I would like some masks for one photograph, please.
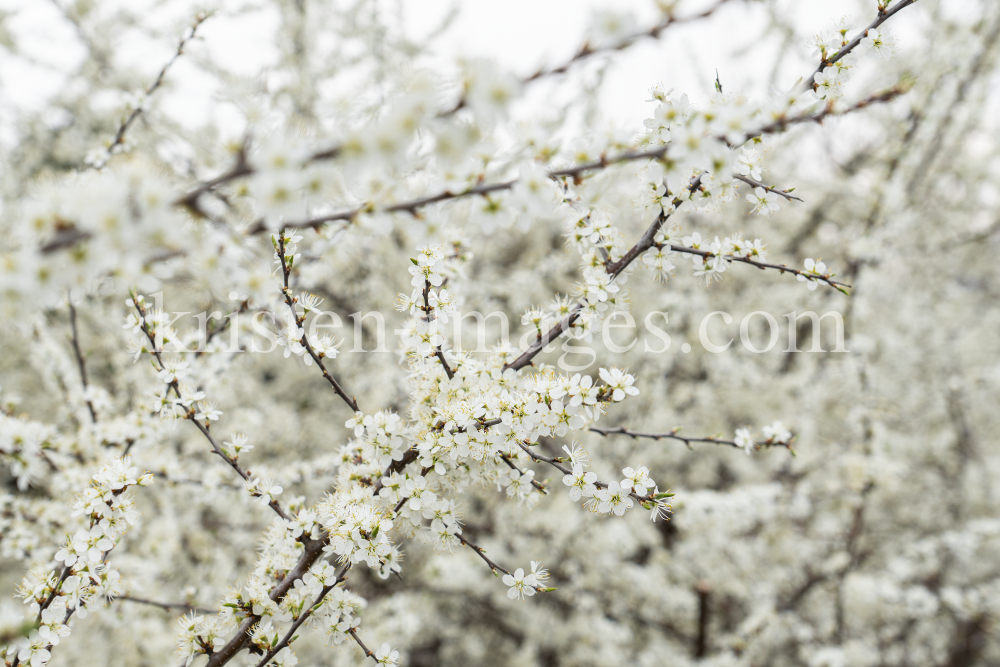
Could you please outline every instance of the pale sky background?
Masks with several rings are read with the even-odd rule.
[[[732,1],[709,20],[670,28],[660,40],[646,39],[619,54],[606,79],[600,99],[601,116],[608,122],[638,130],[653,107],[647,103],[649,87],[662,80],[666,87],[703,99],[711,89],[717,67],[724,88],[760,98],[768,93],[779,34],[761,35],[766,24],[763,5]],[[458,4],[463,14],[441,39],[438,49],[441,64],[462,56],[488,57],[516,73],[529,74],[540,65],[562,62],[580,46],[595,7],[633,12],[640,26],[653,25],[658,14],[651,0],[466,0]],[[4,24],[19,37],[19,46],[33,63],[0,50],[0,124],[7,124],[3,136],[9,137],[10,108],[35,109],[65,84],[64,72],[85,53],[79,37],[50,0],[0,0],[0,8],[9,14]],[[260,72],[275,57],[271,43],[272,17],[263,11],[241,17],[225,16],[226,0],[210,4],[181,0],[130,0],[129,8],[148,7],[141,15],[143,23],[163,32],[163,38],[153,41],[124,37],[122,55],[153,79],[175,46],[180,26],[191,19],[194,6],[223,7],[223,14],[208,21],[200,32],[204,40],[190,48],[209,52],[215,61],[249,76]],[[186,123],[200,124],[208,119],[217,87],[213,80],[197,70],[191,62],[181,59],[169,73],[170,88],[157,93],[156,108]],[[785,0],[781,17],[807,34],[830,27],[844,14],[853,15],[856,27],[868,23],[875,14],[876,0]],[[414,36],[426,33],[454,4],[446,0],[401,0],[406,27]],[[779,87],[787,89],[810,70],[809,50],[802,39],[793,41],[774,80]],[[903,45],[923,20],[918,5],[893,18],[892,29]],[[677,14],[683,16],[713,4],[715,0],[685,0]],[[550,88],[535,86],[530,101],[544,105]],[[107,105],[110,113],[121,108],[121,97],[96,101]],[[225,127],[236,121],[223,115],[215,120]],[[99,6],[120,4],[121,0],[95,0]],[[953,0],[956,11],[968,0]]]

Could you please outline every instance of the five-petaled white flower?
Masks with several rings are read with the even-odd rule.
[[[805,258],[804,263],[805,270],[804,273],[809,275],[798,274],[797,281],[809,281],[807,286],[810,291],[817,289],[819,282],[818,278],[826,277],[827,273],[827,266],[821,261],[815,261],[811,258]]]
[[[762,187],[756,187],[752,193],[745,196],[749,202],[754,204],[753,212],[763,216],[768,216],[773,212],[779,210],[778,197],[777,195],[766,190]]]
[[[374,657],[379,665],[390,666],[395,667],[399,665],[399,651],[392,649],[389,643],[383,643],[379,649],[375,652]]]
[[[628,395],[638,395],[640,392],[638,388],[634,387],[635,377],[618,368],[610,368],[612,369],[601,368],[599,371],[600,378],[613,390],[612,399],[617,402],[622,400]]]
[[[755,446],[750,427],[744,428],[737,428],[735,432],[735,438],[734,440],[737,446],[743,448],[748,456],[755,449]]]
[[[564,475],[563,480],[564,484],[571,487],[569,493],[571,500],[578,501],[583,496],[589,497],[594,495],[596,488],[594,484],[597,478],[596,472],[588,471],[584,471],[584,466],[580,464],[575,464],[572,469],[572,474]]]
[[[619,516],[623,516],[634,504],[633,500],[629,496],[629,491],[625,489],[616,481],[611,481],[606,488],[602,488],[595,492],[594,496],[599,502],[597,508],[600,513],[607,513],[612,512]]]
[[[506,574],[503,578],[503,583],[510,587],[507,594],[510,599],[522,599],[526,596],[530,597],[535,594],[538,583],[535,575],[531,574],[525,575],[523,568],[517,568],[513,574]]]

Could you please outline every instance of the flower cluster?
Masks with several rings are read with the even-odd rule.
[[[108,564],[108,556],[138,515],[130,488],[134,486],[148,486],[154,479],[150,473],[140,474],[125,456],[101,467],[93,476],[93,483],[79,494],[73,506],[73,516],[83,516],[87,521],[86,527],[79,529],[55,555],[54,559],[63,565],[57,572],[35,567],[22,581],[16,596],[23,598],[29,614],[37,616],[40,626],[24,641],[9,645],[6,651],[7,657],[16,656],[21,663],[39,667],[48,663],[51,657],[50,649],[71,634],[70,617],[85,618],[89,609],[104,605],[125,591],[119,573]]]

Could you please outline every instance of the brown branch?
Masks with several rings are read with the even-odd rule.
[[[70,576],[72,569],[70,566],[64,566],[59,578],[49,595],[40,606],[36,622],[40,622],[42,617],[42,612],[47,609],[55,598],[63,582]]]
[[[377,663],[379,662],[374,653],[370,650],[367,647],[360,638],[357,633],[355,629],[349,629],[349,633],[355,640],[364,652],[366,657],[370,657]]]
[[[551,342],[560,336],[566,331],[571,328],[578,317],[583,304],[577,304],[560,322],[542,336],[537,339],[531,346],[516,359],[512,362],[505,364],[503,370],[511,369],[518,370],[523,367],[530,364],[532,359],[546,346]]]
[[[460,533],[453,535],[464,545],[470,548],[489,566],[495,576],[498,571],[507,575],[514,576],[511,572],[505,568],[499,565],[486,556],[484,549],[477,545],[469,541]],[[531,586],[538,592],[545,592],[545,588],[541,586]]]
[[[431,195],[390,205],[380,209],[368,202],[350,209],[306,220],[285,223],[285,228],[317,228],[332,221],[350,221],[365,212],[408,212],[415,215],[419,209],[430,204],[511,189],[520,179],[513,179],[496,183],[479,185],[457,192],[447,190]],[[783,116],[745,135],[744,141],[766,134],[778,133],[794,125],[810,122],[819,123],[828,117],[844,115],[860,110],[877,103],[887,102],[909,90],[909,83],[901,82],[891,88],[873,94],[845,109],[835,110],[831,103],[816,113],[805,113],[789,117]],[[554,179],[566,177],[577,178],[590,171],[599,171],[614,165],[647,159],[654,160],[663,159],[669,146],[662,146],[654,149],[627,151],[610,156],[604,155],[596,160],[549,171],[548,176]],[[269,231],[261,220],[246,232],[251,235]],[[788,195],[779,191],[774,191],[783,196]]]
[[[268,598],[275,602],[280,602],[292,587],[296,581],[302,578],[321,555],[326,544],[325,539],[315,540],[304,537],[303,542],[305,549],[298,562],[272,590]],[[219,667],[227,663],[241,651],[251,640],[250,629],[260,620],[259,616],[251,614],[243,621],[232,640],[210,655],[205,667]],[[350,564],[346,564],[338,574],[338,580],[347,570]]]
[[[494,562],[485,555],[485,550],[478,546],[470,542],[460,533],[456,533],[455,536],[462,544],[472,549],[490,568],[495,573],[498,571],[508,575],[512,574],[511,572]]]
[[[431,204],[510,189],[518,182],[518,178],[496,183],[477,185],[458,192],[446,191],[389,205],[379,209],[370,203],[364,203],[353,208],[305,220],[284,223],[284,227],[289,229],[316,228],[333,221],[351,221],[361,214],[378,210],[389,213],[406,212],[416,215],[418,210]],[[779,118],[746,135],[745,141],[764,134],[780,132],[794,125],[807,122],[820,122],[828,116],[846,114],[880,102],[888,101],[905,92],[901,84],[893,88],[870,96],[844,110],[835,112],[831,104],[816,113]],[[613,165],[647,159],[660,160],[667,154],[667,145],[652,149],[627,151],[610,156],[603,155],[597,160],[549,171],[548,176],[555,179],[566,177],[578,178],[587,172],[605,169]],[[186,207],[200,215],[197,202],[201,195],[221,185],[240,177],[253,173],[252,167],[246,163],[245,151],[240,153],[237,165],[228,172],[197,186],[186,195],[176,200],[175,204]],[[246,232],[249,236],[269,231],[264,221],[260,220]],[[339,155],[339,150],[331,149],[314,155],[311,159],[325,159]]]

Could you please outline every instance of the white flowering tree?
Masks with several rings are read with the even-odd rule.
[[[83,49],[73,65],[60,64],[61,85],[33,104],[6,97],[0,296],[3,327],[0,526],[3,584],[19,599],[0,602],[6,665],[469,665],[709,664],[714,665],[984,665],[999,662],[1000,576],[995,405],[1000,393],[994,263],[1000,190],[996,85],[1000,8],[990,1],[866,0],[821,34],[796,18],[790,2],[658,2],[640,19],[613,7],[597,13],[572,56],[525,73],[488,60],[442,61],[437,46],[454,14],[418,40],[390,2],[277,0],[192,10],[178,1],[142,9],[114,3],[52,2],[44,16]],[[728,30],[746,24],[780,94],[732,90],[721,75],[699,90],[675,90],[666,65],[642,126],[603,127],[594,112],[615,61],[694,29]],[[275,61],[259,77],[240,76],[211,45],[246,30],[245,20],[268,26]],[[30,70],[41,62],[19,17],[33,7],[1,16],[1,48]],[[169,110],[181,80],[204,80],[211,119],[194,122]],[[160,44],[163,60],[129,57],[134,39]],[[727,43],[694,54],[734,62]]]

